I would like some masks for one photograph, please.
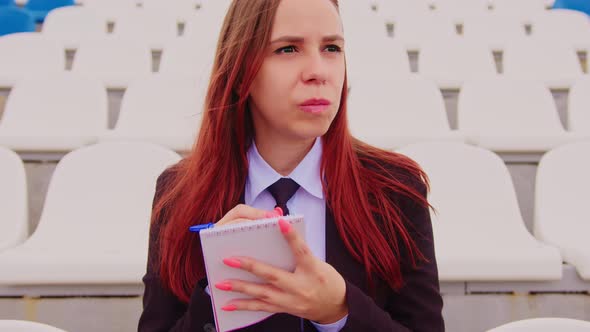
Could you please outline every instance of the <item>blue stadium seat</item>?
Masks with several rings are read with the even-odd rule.
[[[556,0],[554,4],[553,9],[567,9],[580,11],[590,15],[590,1],[586,0]]]
[[[75,5],[75,0],[30,0],[25,4],[25,9],[29,10],[34,17],[36,22],[43,22],[48,13],[52,10],[60,7],[71,6]]]
[[[17,7],[13,6],[7,6],[3,7],[0,7],[0,36],[14,33],[23,32],[30,32],[35,31],[35,22],[33,16],[27,11]]]
[[[15,4],[14,0],[0,0],[0,7],[9,6],[15,6]]]

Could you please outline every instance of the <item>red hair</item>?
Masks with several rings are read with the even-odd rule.
[[[238,204],[245,184],[248,168],[247,151],[254,137],[251,116],[247,106],[248,90],[262,64],[272,28],[272,23],[280,0],[234,0],[229,9],[224,22],[217,48],[216,58],[206,98],[200,133],[190,154],[169,171],[173,176],[155,202],[151,223],[162,222],[158,243],[160,255],[158,264],[160,280],[182,301],[188,302],[197,281],[206,277],[199,237],[187,231],[191,225],[219,220],[232,208]],[[368,283],[372,285],[372,276],[376,274],[396,290],[403,282],[399,258],[401,244],[406,248],[415,267],[417,259],[424,259],[408,232],[403,215],[391,197],[392,193],[400,194],[423,206],[429,206],[423,194],[412,183],[418,182],[427,186],[426,176],[417,164],[404,156],[372,147],[353,138],[348,129],[346,110],[347,84],[345,79],[341,96],[340,109],[323,139],[322,170],[326,180],[323,184],[327,207],[333,214],[338,231],[350,254],[364,266],[369,277]],[[337,6],[337,0],[331,0]]]

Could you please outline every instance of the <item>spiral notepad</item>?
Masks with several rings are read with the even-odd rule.
[[[230,279],[236,279],[253,282],[263,283],[263,280],[245,271],[227,266],[223,263],[223,259],[235,256],[241,256],[250,257],[273,266],[293,272],[295,268],[295,260],[291,250],[280,230],[277,217],[232,225],[216,227],[200,231],[200,235],[207,276],[216,323],[217,332],[225,332],[252,325],[265,319],[273,314],[264,312],[241,311],[227,312],[220,309],[234,298],[248,298],[244,294],[219,290],[213,286],[219,282]],[[289,222],[301,236],[305,239],[305,225],[303,215],[280,217]]]

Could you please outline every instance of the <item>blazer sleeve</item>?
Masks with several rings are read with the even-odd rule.
[[[201,286],[196,284],[188,304],[179,300],[170,290],[163,286],[158,274],[159,252],[158,239],[163,220],[156,220],[151,224],[150,231],[147,271],[143,278],[143,282],[145,287],[143,299],[143,311],[140,317],[138,328],[138,332],[191,331],[198,331],[211,332],[215,331],[214,318],[210,298]],[[171,172],[167,169],[157,180],[154,204],[166,189]]]
[[[346,299],[349,310],[348,321],[341,331],[346,332],[360,331],[389,332],[397,331],[432,332],[444,331],[444,323],[442,315],[442,309],[443,303],[439,288],[438,272],[435,255],[432,228],[429,208],[405,200],[400,200],[400,207],[409,225],[408,230],[422,253],[428,260],[420,262],[416,268],[412,267],[406,258],[407,252],[402,249],[402,271],[404,279],[404,286],[396,292],[389,288],[386,304],[384,308],[379,307],[373,299],[352,283],[346,282]],[[416,187],[425,198],[427,194],[426,185],[421,181],[417,181]]]

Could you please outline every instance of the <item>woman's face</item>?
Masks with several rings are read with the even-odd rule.
[[[264,61],[251,86],[249,105],[251,111],[257,138],[294,141],[306,141],[323,135],[327,131],[339,108],[345,73],[343,30],[340,18],[336,8],[330,0],[282,0],[278,7]]]

